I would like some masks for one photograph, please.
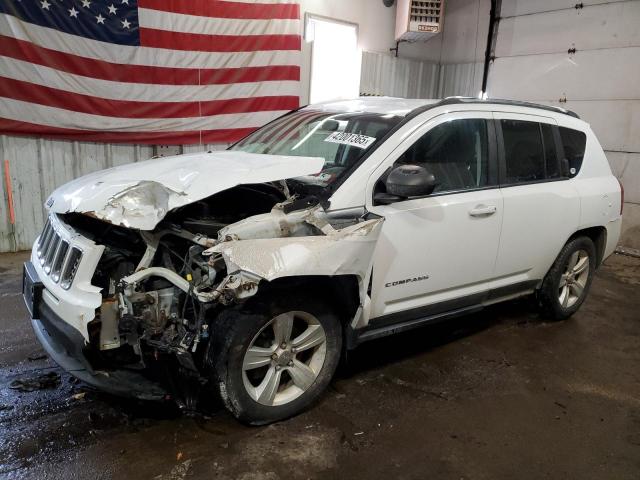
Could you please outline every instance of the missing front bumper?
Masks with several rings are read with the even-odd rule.
[[[23,296],[31,317],[31,323],[37,338],[49,356],[63,369],[88,384],[108,393],[120,396],[131,397],[147,400],[161,400],[167,398],[167,391],[158,384],[138,373],[122,369],[117,370],[97,371],[92,368],[84,354],[85,340],[77,330],[54,313],[43,300],[41,293],[43,287],[31,262],[26,262],[24,266],[23,283]]]

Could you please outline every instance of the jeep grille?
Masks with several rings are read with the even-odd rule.
[[[76,247],[70,246],[69,242],[63,239],[53,226],[49,218],[47,221],[38,241],[36,254],[45,274],[49,276],[55,283],[59,283],[64,290],[70,288],[82,257],[82,251]]]

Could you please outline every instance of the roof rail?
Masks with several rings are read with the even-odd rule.
[[[547,105],[542,105],[528,102],[502,99],[482,99],[475,97],[469,97],[454,96],[450,97],[447,97],[432,106],[437,106],[463,104],[474,104],[472,103],[488,104],[507,105],[514,106],[527,107],[556,112],[568,115],[578,119],[580,118],[575,112],[559,107]]]

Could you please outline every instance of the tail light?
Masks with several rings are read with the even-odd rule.
[[[620,214],[621,216],[623,212],[624,198],[624,187],[619,178],[618,181],[618,182],[620,186],[621,203],[620,206]]]

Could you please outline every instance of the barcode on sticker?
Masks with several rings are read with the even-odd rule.
[[[371,137],[369,136],[352,133],[342,132],[334,132],[328,136],[325,140],[327,142],[348,145],[364,149],[368,148],[376,139],[375,137]]]

